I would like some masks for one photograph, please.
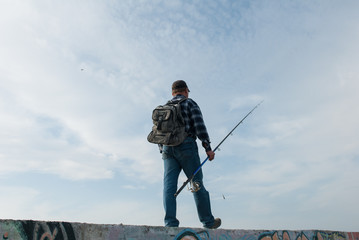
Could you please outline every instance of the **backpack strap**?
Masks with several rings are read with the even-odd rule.
[[[188,99],[184,97],[184,98],[178,100],[178,99],[174,100],[170,100],[165,104],[175,104],[180,103]]]
[[[181,98],[183,99],[172,101],[173,100],[168,101],[167,105],[168,104],[176,104],[176,107],[177,117],[182,124],[186,124],[185,123],[184,119],[182,115],[180,103],[188,99],[186,98]]]

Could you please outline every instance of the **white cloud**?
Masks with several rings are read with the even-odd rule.
[[[236,227],[245,221],[233,217],[228,208],[247,213],[246,221],[255,224],[255,218],[264,213],[261,221],[264,225],[281,206],[286,209],[283,199],[298,204],[297,215],[324,214],[327,209],[334,209],[339,216],[351,215],[353,224],[355,203],[358,193],[356,173],[358,155],[359,113],[356,108],[359,73],[357,67],[359,53],[356,9],[358,3],[352,0],[345,3],[277,2],[214,2],[210,4],[163,1],[134,3],[125,1],[108,3],[97,1],[53,2],[37,2],[3,1],[0,8],[0,55],[0,177],[9,179],[16,173],[35,172],[77,181],[109,181],[115,186],[119,180],[124,185],[119,191],[145,190],[153,184],[160,184],[162,176],[162,161],[155,145],[147,143],[146,137],[151,128],[150,113],[155,106],[165,102],[170,96],[170,85],[176,78],[187,80],[191,90],[191,96],[200,104],[214,145],[219,142],[250,109],[261,100],[266,100],[235,132],[222,146],[223,151],[217,153],[217,161],[206,167],[206,177],[215,199],[221,199],[222,191],[228,196],[228,207],[221,205],[219,200],[214,201],[215,206],[223,210],[224,227]],[[162,212],[155,208],[146,212],[146,203],[113,200],[95,206],[93,212],[83,216],[82,221],[93,221],[93,216],[99,216],[98,221],[118,221],[109,209],[114,209],[124,215],[124,223],[138,224],[142,221],[132,214],[137,207],[156,219],[162,219]],[[41,192],[37,187],[13,186],[19,193],[24,189],[31,199],[18,203],[23,209],[32,204]],[[54,218],[59,214],[45,199],[41,216]],[[183,208],[182,218],[189,222],[191,209]],[[278,216],[272,226],[289,226]],[[29,218],[34,212],[21,215],[20,210],[12,216]],[[67,210],[62,214],[72,216],[79,213]],[[15,199],[17,193],[12,192],[9,199]],[[315,206],[319,204],[322,208],[316,212]],[[323,227],[332,225],[324,221]]]

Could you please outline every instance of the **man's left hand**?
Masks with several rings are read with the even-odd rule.
[[[206,153],[208,156],[210,161],[212,161],[214,159],[215,155],[215,153],[211,150],[209,151],[206,152]]]

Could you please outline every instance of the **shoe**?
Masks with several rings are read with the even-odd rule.
[[[216,218],[215,220],[214,218],[214,225],[213,223],[212,227],[209,228],[211,229],[216,229],[220,227],[221,225],[221,219],[220,218]]]

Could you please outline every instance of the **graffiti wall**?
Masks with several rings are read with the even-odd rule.
[[[51,222],[35,221],[30,221],[0,220],[0,240],[93,240],[133,240],[137,239],[156,240],[235,240],[241,240],[359,240],[359,232],[337,232],[313,230],[293,231],[270,231],[248,230],[233,230],[219,229],[215,230],[180,228],[172,228],[145,226],[115,225],[88,224],[84,223]]]
[[[359,240],[359,233],[334,232],[324,231],[263,231],[255,230],[251,231],[247,230],[211,230],[213,231],[206,230],[202,230],[184,229],[173,239],[178,240],[202,240],[206,239],[210,240],[214,239],[223,240],[230,240],[234,239],[243,240]]]

